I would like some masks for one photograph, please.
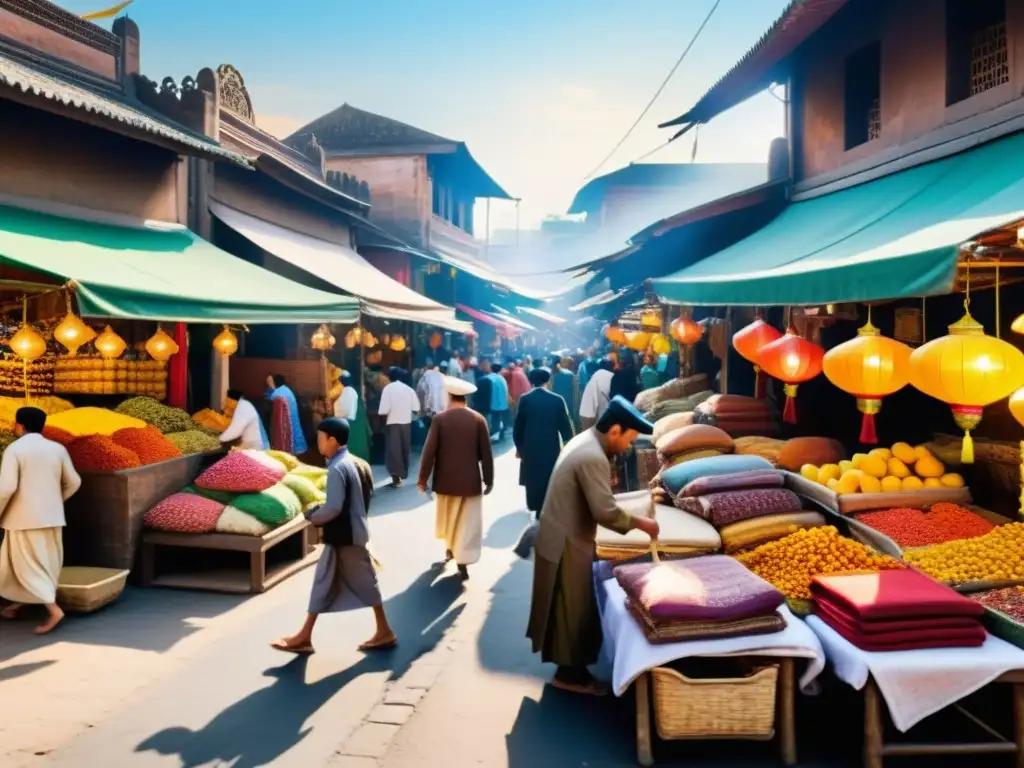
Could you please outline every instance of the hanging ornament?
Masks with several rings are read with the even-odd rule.
[[[1024,334],[1024,313],[1015,318],[1011,325],[1011,330],[1015,333],[1020,334]]]
[[[443,340],[442,334],[438,332],[435,332],[431,334],[429,341],[429,345],[430,349],[435,350],[441,347]]]
[[[391,338],[389,345],[390,349],[395,352],[403,352],[407,347],[406,339],[402,336],[395,336]]]
[[[333,349],[336,343],[336,339],[327,325],[321,324],[312,335],[310,343],[313,349],[321,352],[325,352]]]
[[[604,336],[608,342],[616,346],[623,346],[627,345],[628,341],[626,333],[615,323],[611,323],[604,329]]]
[[[145,342],[145,350],[154,361],[165,362],[173,355],[179,353],[179,347],[173,338],[163,331],[159,324],[156,333]]]
[[[228,357],[235,354],[238,349],[238,339],[234,332],[226,325],[225,325],[222,331],[213,341],[213,346],[216,351],[223,356]]]
[[[373,334],[363,331],[361,341],[364,347],[368,349],[371,349],[377,346],[379,342],[377,338],[373,336]]]
[[[819,346],[799,336],[791,325],[784,335],[762,347],[756,362],[766,374],[783,382],[786,401],[783,413],[783,420],[792,424],[798,423],[795,402],[798,385],[814,378],[822,372],[824,350]]]
[[[1009,401],[1009,411],[1018,422],[1024,427],[1024,386],[1013,393]],[[1024,439],[1020,443],[1020,474],[1021,486],[1019,514],[1024,518]]]
[[[651,340],[650,345],[651,351],[658,355],[668,354],[672,348],[670,339],[666,336],[662,334],[656,334]]]
[[[46,351],[46,343],[43,337],[27,322],[27,298],[23,298],[23,312],[22,322],[19,328],[8,343],[13,352],[25,362],[34,360],[44,355]]]
[[[346,348],[352,349],[361,344],[362,342],[364,331],[360,326],[355,326],[346,333],[344,339]]]
[[[74,357],[81,346],[91,341],[97,336],[96,332],[72,311],[70,293],[65,292],[67,314],[56,327],[53,333],[54,339],[64,346],[68,350],[67,357]]]
[[[880,331],[871,322],[871,310],[869,305],[867,322],[858,332],[857,337],[841,344],[828,351],[823,357],[823,371],[828,380],[839,389],[856,397],[858,409],[863,415],[859,442],[866,444],[878,444],[875,417],[881,410],[882,398],[901,390],[909,381],[909,363],[911,348],[893,339],[881,336]]]
[[[763,347],[781,338],[782,334],[759,317],[755,321],[735,333],[733,337],[733,346],[738,354],[753,365],[755,374],[755,380],[754,397],[761,398],[765,397],[764,383],[758,358]]]
[[[646,350],[650,344],[651,338],[651,334],[643,331],[639,331],[626,334],[627,338],[626,346],[633,351],[642,352]]]
[[[677,319],[673,320],[670,326],[670,332],[673,338],[680,344],[686,346],[692,345],[698,342],[702,337],[704,333],[704,327],[697,323],[687,314],[681,313]]]
[[[656,309],[648,309],[643,312],[641,316],[641,326],[644,330],[657,332],[661,330],[662,324],[662,319],[660,311]]]
[[[104,359],[115,359],[121,356],[127,348],[126,342],[108,325],[104,330],[94,341],[94,345]]]

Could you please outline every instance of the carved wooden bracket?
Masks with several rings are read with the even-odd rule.
[[[251,99],[245,86],[243,78],[236,68],[228,64],[221,64],[217,69],[217,77],[221,106],[237,115],[251,124],[255,124],[255,115]]]
[[[184,76],[180,85],[171,77],[165,77],[159,85],[154,81],[143,75],[134,75],[136,97],[145,105],[173,120],[198,131],[202,132],[202,120],[204,99],[196,80],[191,76]]]

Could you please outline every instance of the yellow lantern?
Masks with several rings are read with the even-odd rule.
[[[643,331],[634,332],[627,335],[627,346],[632,350],[640,352],[645,351],[650,344],[651,338],[651,334]]]
[[[96,338],[94,343],[101,356],[106,359],[115,359],[121,356],[127,348],[125,341],[108,325],[100,335]]]
[[[331,332],[327,325],[323,324],[311,335],[311,345],[314,350],[325,352],[333,349],[336,343],[336,339]]]
[[[1011,331],[1012,331],[1018,334],[1024,334],[1024,314],[1020,314],[1012,323],[1011,326]]]
[[[68,351],[68,357],[75,357],[80,347],[96,338],[97,333],[72,311],[70,295],[66,295],[67,313],[54,330],[54,339],[64,346]]]
[[[612,323],[605,329],[605,337],[607,341],[616,346],[623,346],[627,344],[628,340],[625,333],[616,323]]]
[[[368,332],[364,332],[361,339],[363,346],[368,349],[372,349],[378,345],[378,339]]]
[[[893,339],[881,336],[879,329],[872,325],[869,314],[868,322],[858,330],[858,336],[828,351],[823,357],[823,371],[827,379],[839,389],[856,397],[858,409],[863,415],[859,442],[867,444],[877,444],[878,440],[875,425],[875,417],[881,410],[882,398],[901,390],[909,381],[909,363],[912,350],[907,346]]]
[[[173,355],[178,353],[179,347],[173,338],[169,335],[158,325],[156,333],[149,339],[145,342],[145,349],[151,358],[157,361],[165,362]]]
[[[671,343],[668,337],[662,334],[656,334],[651,340],[650,346],[652,351],[657,355],[668,354],[671,350]]]
[[[213,341],[213,346],[216,351],[223,356],[228,357],[235,354],[238,349],[238,339],[234,332],[226,325],[225,325],[222,331]]]
[[[407,343],[405,338],[401,336],[394,336],[390,341],[390,349],[395,352],[401,352],[405,350],[407,346]]]
[[[655,309],[650,309],[643,312],[641,316],[641,327],[646,330],[655,331],[661,331],[662,323],[661,313]]]
[[[1024,353],[1009,343],[985,334],[983,328],[970,314],[965,301],[965,315],[949,327],[949,335],[937,338],[916,349],[910,357],[910,383],[917,389],[950,405],[956,423],[965,433],[962,445],[962,463],[974,463],[973,443],[970,433],[981,421],[984,407],[1004,398],[1024,383]]]
[[[9,345],[14,353],[21,359],[25,361],[34,360],[44,355],[46,351],[46,342],[38,332],[27,323],[23,323],[9,341]]]

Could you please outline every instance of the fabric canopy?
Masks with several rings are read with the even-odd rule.
[[[51,215],[0,205],[0,263],[36,271],[74,283],[81,313],[87,316],[171,321],[262,324],[273,323],[351,323],[358,318],[358,301],[308,288],[230,255],[180,225],[161,222],[140,222],[138,227],[120,226]]]
[[[508,336],[513,336],[519,334],[519,329],[510,323],[501,320],[487,313],[473,309],[462,304],[456,304],[457,309],[473,319],[500,330]]]
[[[562,325],[566,323],[566,319],[546,312],[542,310],[527,307],[519,306],[517,310],[534,316],[554,325]]]
[[[456,320],[454,310],[423,296],[378,270],[352,249],[276,225],[216,202],[210,202],[211,212],[226,225],[263,250],[360,299],[362,312],[371,316],[415,322],[461,332],[472,329],[471,323]]]
[[[960,245],[983,232],[1024,218],[1024,135],[1017,134],[973,150],[789,206],[770,223],[742,241],[672,275],[653,280],[654,290],[663,301],[696,305],[806,305],[877,300],[944,294],[953,289]]]

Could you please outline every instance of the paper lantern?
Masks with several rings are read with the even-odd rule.
[[[762,347],[756,362],[765,373],[783,382],[786,401],[783,413],[783,420],[793,424],[797,423],[795,401],[798,385],[815,377],[822,372],[824,350],[819,346],[799,336],[794,328],[789,327],[784,335]]]
[[[1018,334],[1024,334],[1024,313],[1015,318],[1011,325],[1011,331],[1012,331]]]
[[[679,343],[685,346],[693,345],[701,339],[704,333],[704,328],[690,317],[684,314],[679,314],[681,315],[670,324],[670,332],[673,338]]]
[[[903,388],[909,381],[909,361],[912,351],[908,346],[888,337],[881,336],[880,331],[869,320],[866,325],[859,329],[857,337],[828,351],[823,357],[823,372],[830,382],[843,391],[853,395],[857,400],[857,408],[863,414],[860,437],[862,443],[875,445],[878,441],[874,418],[880,411],[883,398]]]
[[[658,355],[667,354],[672,350],[670,338],[662,334],[656,334],[651,340],[650,347],[653,352]]]
[[[961,459],[963,463],[974,463],[973,441],[970,433],[981,421],[984,407],[1002,399],[1024,384],[1024,353],[1009,343],[984,333],[984,329],[967,311],[960,320],[949,326],[949,334],[935,339],[914,350],[910,358],[910,383],[922,392],[950,405],[956,425],[964,431]]]
[[[25,361],[34,360],[44,355],[46,351],[46,343],[42,336],[29,324],[23,323],[12,337],[8,343],[13,352],[21,359]]]
[[[389,346],[392,351],[401,352],[405,350],[407,346],[407,343],[405,338],[401,336],[395,336],[390,340]]]
[[[606,326],[604,333],[606,340],[612,344],[618,346],[625,346],[628,342],[626,334],[617,324],[613,323]]]
[[[215,350],[223,356],[228,357],[236,353],[238,349],[238,339],[234,332],[227,326],[225,325],[222,331],[213,341],[213,346]]]
[[[364,347],[368,349],[371,349],[379,344],[378,339],[368,332],[363,332],[361,336],[362,336],[361,341]]]
[[[126,342],[108,325],[104,330],[94,341],[94,345],[104,359],[115,359],[121,356],[127,348]]]
[[[312,348],[318,351],[325,352],[333,349],[336,343],[336,339],[331,332],[327,325],[320,325],[316,331],[312,334],[310,343]]]
[[[651,338],[651,334],[643,331],[633,332],[625,335],[627,336],[626,346],[633,351],[642,352],[646,350],[650,344]]]
[[[641,316],[641,327],[646,330],[651,331],[660,331],[662,324],[662,320],[660,311],[654,309],[650,309],[643,312]]]
[[[170,336],[158,325],[157,331],[145,343],[144,347],[147,353],[154,360],[161,362],[165,362],[173,355],[179,352],[179,347],[175,340]]]
[[[346,334],[344,338],[346,347],[351,350],[362,343],[364,331],[360,326],[353,326]]]
[[[732,342],[734,348],[738,354],[753,365],[755,374],[755,381],[754,396],[760,398],[765,397],[764,380],[760,375],[761,367],[758,361],[760,352],[764,346],[781,338],[782,334],[776,329],[759,317],[755,321],[734,334]]]
[[[435,350],[441,347],[443,340],[442,334],[438,332],[435,332],[431,334],[429,341],[429,345],[430,349]]]
[[[67,356],[72,357],[76,356],[80,347],[96,338],[97,333],[80,318],[68,309],[68,313],[55,328],[53,333],[54,339],[64,346],[68,351]]]

